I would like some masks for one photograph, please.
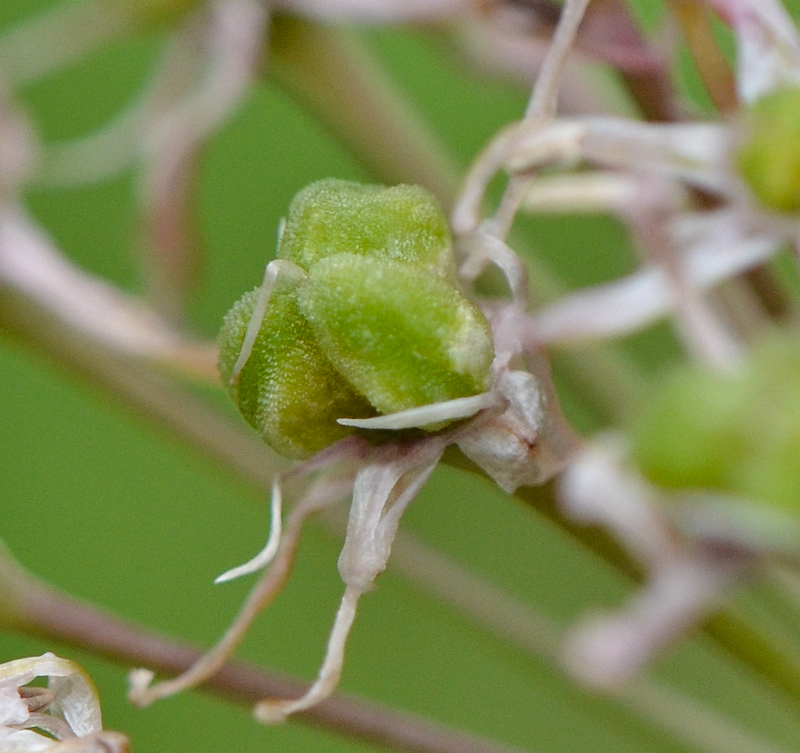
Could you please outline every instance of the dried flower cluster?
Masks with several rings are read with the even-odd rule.
[[[0,748],[5,751],[67,753],[126,753],[128,740],[122,734],[103,730],[99,702],[96,691],[89,678],[77,664],[49,653],[41,656],[14,660],[0,665]],[[47,677],[49,682],[46,688],[27,684],[39,677]]]

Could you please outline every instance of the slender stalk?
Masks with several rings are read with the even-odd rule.
[[[558,99],[564,71],[589,0],[565,0],[560,16],[537,77],[523,118],[529,122],[532,129],[543,127],[556,117],[558,109]],[[535,178],[535,172],[523,174],[512,174],[491,221],[492,234],[503,240],[507,237],[525,194]]]
[[[379,63],[353,34],[341,28],[300,19],[280,16],[274,20],[271,31],[269,68],[271,76],[334,134],[371,174],[388,183],[408,182],[421,184],[433,192],[447,209],[451,206],[456,192],[459,171],[455,163],[440,146],[437,139],[399,90],[381,70]]]
[[[558,94],[563,71],[588,4],[590,0],[566,0],[563,5],[561,14],[546,56],[534,86],[532,94],[525,113],[525,117],[549,120],[556,116],[558,104]]]
[[[781,565],[775,565],[768,569],[767,575],[769,589],[781,601],[782,611],[793,632],[797,634],[800,623],[800,578],[795,569]]]
[[[789,697],[794,705],[800,701],[800,652],[787,653],[785,643],[768,634],[760,623],[756,625],[729,606],[706,619],[700,628],[733,658],[747,666]],[[623,573],[637,581],[641,580],[642,574],[623,549],[602,530],[578,525],[564,518],[559,511],[553,485],[549,484],[538,488],[522,487],[514,495],[566,531],[578,542]]]
[[[707,8],[694,0],[667,0],[667,5],[680,26],[699,74],[714,105],[721,112],[733,112],[737,106],[735,78],[715,39]]]
[[[167,379],[133,362],[108,353],[56,320],[35,301],[0,290],[0,323],[5,332],[14,334],[33,346],[34,351],[44,354],[87,381],[91,386],[127,406],[131,406],[161,429],[233,473],[264,495],[270,494],[273,475],[285,466],[254,434],[236,426],[186,390]],[[707,622],[705,628],[708,634],[733,655],[796,700],[800,697],[800,666],[762,635],[759,629],[728,613],[717,615]],[[536,509],[601,557],[633,577],[637,577],[636,569],[623,551],[604,531],[576,526],[563,518],[558,510],[552,483],[539,488],[522,487],[515,496]],[[471,467],[452,453],[445,459],[457,466]]]
[[[185,79],[184,88],[177,87],[176,100],[155,108],[149,121],[143,123],[145,156],[140,177],[140,223],[144,266],[150,301],[170,321],[182,321],[198,281],[201,258],[197,218],[200,158],[210,138],[230,116],[247,94],[254,79],[265,38],[267,11],[257,0],[228,0],[211,4],[207,13],[197,18],[200,23],[185,24],[176,31],[172,49],[165,58],[163,79]]]
[[[716,753],[781,753],[779,749],[757,737],[753,733],[738,726],[732,720],[723,717],[712,710],[666,686],[644,679],[626,686],[620,699],[631,710],[642,715],[653,723],[671,731],[676,737],[696,749]]]
[[[534,509],[545,518],[569,534],[572,538],[623,574],[636,581],[641,580],[642,574],[640,569],[630,558],[624,549],[602,529],[584,526],[564,517],[560,511],[556,491],[556,483],[551,481],[541,487],[521,487],[515,491],[514,496],[524,504]]]
[[[800,701],[800,656],[797,651],[786,653],[784,642],[774,640],[774,636],[767,634],[760,622],[757,626],[731,609],[712,615],[703,625],[704,631],[729,653],[758,674],[772,685],[790,697],[795,707]]]
[[[130,409],[183,444],[192,448],[251,485],[260,493],[269,495],[274,475],[286,466],[256,435],[237,424],[183,387],[151,369],[107,351],[56,319],[33,300],[11,293],[0,286],[0,332],[14,336],[28,346],[30,351],[47,357],[85,381],[91,389]]]
[[[391,562],[393,569],[420,587],[507,643],[549,664],[558,666],[562,631],[552,620],[530,606],[500,589],[409,534],[401,531],[394,542]],[[667,732],[675,739],[707,753],[779,753],[776,749],[747,730],[683,694],[647,678],[639,678],[608,698],[637,717],[642,717],[655,727]],[[323,514],[324,522],[337,533],[342,533],[344,525],[339,509],[332,508]],[[584,697],[588,702],[591,697],[587,693]]]
[[[41,13],[18,23],[0,36],[0,68],[3,73],[4,82],[14,87],[30,83],[78,60],[91,50],[137,30],[137,21],[131,5],[123,0],[79,0],[75,2],[60,3],[47,12]]]
[[[639,108],[645,120],[668,122],[683,119],[684,114],[673,90],[669,68],[663,55],[651,48],[632,16],[628,5],[620,0],[594,0],[588,8],[584,26],[587,34],[578,36],[578,48],[584,35],[588,42],[583,44],[591,49],[591,44],[594,40],[610,48],[609,53],[613,54],[618,40],[635,55],[638,65],[618,66],[620,75]],[[613,28],[613,36],[609,41],[607,31]],[[595,22],[600,33],[592,34]],[[614,62],[608,54],[609,62]]]
[[[429,188],[447,208],[451,206],[457,192],[459,171],[446,149],[427,128],[403,92],[382,72],[379,64],[354,35],[343,30],[305,20],[279,17],[272,22],[269,65],[271,76],[334,134],[372,175],[388,183],[405,182],[418,183]],[[632,362],[611,347],[593,347],[561,354],[560,361],[578,393],[585,393],[585,404],[599,408],[598,424],[605,424],[626,415],[628,408],[644,397],[644,383]],[[535,301],[542,301],[556,298],[564,287],[543,261],[530,252],[525,255]],[[513,242],[517,249],[525,245],[516,237]]]
[[[761,568],[759,580],[750,584],[743,595],[743,612],[745,608],[748,614],[774,636],[774,641],[784,643],[784,653],[789,654],[796,650],[795,644],[798,640],[798,628],[800,628],[800,614],[798,610],[800,603],[796,602],[796,597],[778,575],[780,566],[770,563]]]
[[[2,616],[4,625],[48,641],[54,641],[92,652],[112,662],[128,666],[132,664],[146,665],[166,674],[178,674],[195,663],[203,652],[186,644],[169,640],[66,595],[42,583],[16,566],[4,550],[0,550],[0,596],[4,597]],[[478,737],[455,731],[409,714],[400,713],[354,696],[339,694],[297,714],[298,721],[392,750],[413,753],[524,753],[520,750],[494,743]],[[265,697],[293,698],[303,693],[306,686],[301,680],[239,662],[230,662],[200,688],[205,692],[241,704],[251,705]]]

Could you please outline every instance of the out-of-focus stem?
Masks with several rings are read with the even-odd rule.
[[[761,625],[755,626],[745,618],[728,609],[707,619],[703,627],[704,631],[733,656],[752,669],[772,685],[791,697],[795,704],[800,703],[800,664],[796,650],[791,654],[786,654],[784,642],[771,640]]]
[[[350,32],[338,27],[280,15],[274,19],[271,31],[270,54],[270,75],[322,122],[368,171],[388,183],[408,182],[420,184],[432,191],[448,209],[452,204],[458,182],[458,170],[454,162],[447,157],[424,122],[408,104],[392,82],[380,71],[378,63],[362,43]]]
[[[181,442],[209,457],[226,470],[248,482],[260,492],[269,495],[274,474],[285,467],[285,463],[267,448],[257,435],[236,424],[185,388],[147,367],[108,351],[66,326],[45,309],[36,306],[36,302],[0,288],[0,332],[13,335],[24,342],[32,352],[45,356],[85,380],[90,388],[112,398]]]
[[[378,62],[352,34],[341,29],[295,18],[277,17],[272,24],[270,72],[274,79],[302,103],[312,115],[326,125],[370,173],[386,183],[407,182],[423,184],[435,194],[446,208],[452,204],[458,185],[458,170],[437,137],[430,133],[405,96],[382,72]],[[585,405],[597,408],[597,424],[604,424],[621,417],[642,397],[644,384],[633,364],[611,348],[597,347],[574,352],[566,352],[559,358],[578,393],[583,393]],[[526,257],[535,300],[551,300],[564,288],[541,260],[528,253]]]
[[[164,79],[185,79],[185,88],[177,87],[177,99],[154,111],[144,139],[146,155],[140,180],[140,218],[143,258],[150,300],[169,321],[183,321],[186,303],[195,291],[201,265],[200,243],[196,229],[197,197],[200,158],[208,141],[245,97],[256,74],[266,30],[267,11],[258,0],[226,0],[211,4],[207,13],[197,19],[203,23],[186,25],[175,34],[174,49],[166,57],[162,75]]]
[[[150,370],[104,350],[61,322],[35,301],[0,289],[0,330],[20,337],[38,353],[43,354],[87,380],[91,386],[136,411],[175,438],[204,455],[266,495],[270,492],[273,475],[284,465],[254,434],[238,427],[189,392]],[[800,697],[800,670],[790,658],[785,656],[752,626],[727,614],[720,614],[706,625],[707,632],[732,654],[794,698]],[[517,496],[573,535],[590,549],[628,574],[636,575],[631,562],[613,540],[602,530],[573,526],[558,514],[552,485],[536,489],[524,487],[517,492]]]
[[[516,648],[551,665],[557,663],[560,651],[562,631],[554,622],[534,608],[493,585],[410,534],[399,531],[394,543],[391,564],[392,568],[424,590]],[[658,728],[667,731],[672,737],[706,753],[778,753],[770,745],[728,719],[679,692],[646,678],[639,678],[608,697],[608,702],[615,702],[638,718],[642,717]],[[323,513],[323,519],[328,526],[341,535],[346,525],[339,508],[331,508]],[[631,737],[639,747],[652,747],[652,743],[635,740],[636,731],[631,729]],[[583,696],[588,705],[594,701],[587,695]]]
[[[26,305],[32,313],[46,311],[63,326],[84,338],[106,346],[109,352],[132,355],[168,366],[196,378],[217,383],[216,348],[211,344],[193,341],[168,324],[137,298],[118,289],[104,280],[87,273],[65,258],[46,236],[19,207],[3,206],[0,210],[0,295],[7,294],[10,300],[27,301]],[[25,316],[23,311],[18,318],[23,323]]]
[[[592,51],[595,45],[601,46],[599,52],[606,50],[612,55],[616,49],[630,50],[638,65],[618,65],[619,73],[640,109],[644,119],[665,122],[683,119],[681,109],[671,83],[669,70],[664,59],[657,51],[650,48],[642,32],[632,17],[628,5],[620,0],[594,0],[589,6],[584,24],[585,34],[578,36],[578,48],[585,47]],[[607,55],[609,62],[616,62]]]
[[[135,14],[131,10],[131,4],[120,0],[80,0],[76,2],[59,3],[50,10],[22,21],[0,36],[0,66],[5,82],[13,87],[29,83],[79,59],[90,50],[135,31],[137,27]]]
[[[654,724],[661,724],[677,737],[696,749],[717,753],[780,753],[779,749],[741,728],[732,720],[725,718],[708,708],[668,687],[645,679],[633,682],[623,690],[624,703],[633,711],[647,718]]]
[[[588,407],[598,426],[612,426],[629,418],[638,407],[642,405],[647,395],[647,381],[631,358],[618,350],[609,351],[604,347],[593,344],[584,344],[578,349],[563,348],[551,350],[551,359],[555,367],[564,373],[570,388],[579,399],[582,406]]]
[[[795,633],[800,623],[800,576],[793,567],[782,565],[775,565],[768,571],[769,585],[770,590],[776,593],[776,597],[781,599],[784,613],[789,612],[788,619]]]
[[[522,486],[513,493],[515,497],[569,534],[578,542],[625,575],[637,581],[643,576],[640,570],[629,557],[625,550],[603,529],[581,525],[561,514],[556,493],[556,483],[551,481],[539,487]]]
[[[715,107],[722,112],[732,112],[737,106],[735,78],[715,39],[708,10],[704,5],[693,0],[667,0],[667,5],[680,26],[699,74]]]
[[[125,665],[145,664],[167,674],[177,674],[193,664],[202,655],[200,651],[188,645],[167,639],[107,613],[89,604],[70,597],[39,581],[19,567],[4,548],[0,548],[0,625],[49,641],[55,641],[91,652],[113,662]],[[296,715],[299,721],[393,750],[411,753],[522,753],[522,751],[450,729],[408,714],[400,713],[357,697],[340,694]],[[305,684],[300,680],[242,663],[230,662],[201,687],[204,691],[237,703],[252,704],[266,697],[292,698],[304,692]]]
[[[798,652],[787,653],[785,642],[775,639],[760,624],[754,625],[752,621],[737,613],[734,607],[727,607],[706,619],[701,627],[704,633],[711,638],[732,657],[754,671],[774,687],[782,691],[796,703],[800,700],[800,664]],[[542,488],[522,487],[515,492],[515,496],[555,523],[588,549],[623,573],[637,581],[641,580],[642,574],[620,546],[603,529],[581,526],[566,519],[559,512],[551,483]]]

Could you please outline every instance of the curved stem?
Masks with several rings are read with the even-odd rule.
[[[685,37],[691,54],[699,74],[714,105],[723,113],[735,111],[737,104],[735,78],[716,41],[707,8],[693,0],[667,0],[666,4],[678,22]]]
[[[316,506],[301,503],[293,509],[288,522],[286,531],[275,559],[252,590],[237,616],[218,643],[184,671],[175,677],[150,685],[153,673],[149,670],[134,670],[131,674],[131,686],[128,698],[138,706],[147,706],[159,699],[168,697],[207,681],[217,673],[231,657],[254,620],[275,598],[291,575],[303,525],[308,516],[316,510]]]
[[[167,674],[179,674],[200,660],[202,652],[186,644],[165,638],[64,594],[42,583],[22,570],[0,551],[0,594],[13,593],[12,604],[3,603],[3,619],[9,618],[5,607],[12,607],[15,614],[13,625],[6,626],[49,641],[54,640],[92,653],[120,665],[145,664]],[[399,713],[375,703],[343,694],[338,695],[296,715],[299,721],[393,750],[411,753],[523,753],[523,751],[449,729],[409,714]],[[249,705],[265,697],[291,698],[302,694],[307,686],[300,680],[243,663],[230,662],[200,687],[203,691],[230,701]]]
[[[136,30],[138,25],[135,16],[128,4],[115,0],[78,0],[78,2],[60,3],[47,12],[35,15],[18,23],[0,36],[0,68],[5,82],[13,87],[30,83],[81,58],[91,50]]]
[[[416,112],[399,89],[380,68],[379,63],[357,37],[344,29],[305,20],[280,16],[273,21],[270,44],[270,72],[272,77],[333,133],[370,173],[386,183],[410,182],[423,185],[434,193],[446,208],[452,204],[458,183],[458,170],[455,163],[441,147],[436,137]]]
[[[514,647],[551,665],[558,665],[563,631],[556,623],[528,604],[507,593],[410,534],[400,531],[394,543],[391,567],[423,590]],[[645,677],[633,681],[607,699],[695,749],[709,753],[779,753],[779,751],[747,729],[678,691]],[[341,534],[344,524],[337,510],[323,513],[323,522],[337,534]],[[636,740],[639,747],[647,747],[649,743]],[[590,703],[588,694],[581,697]]]
[[[736,612],[735,608],[728,606],[705,620],[701,627],[702,631],[730,656],[757,673],[774,687],[780,690],[796,705],[800,700],[800,652],[790,655],[786,653],[784,643],[770,636],[760,624],[756,625]],[[584,527],[564,518],[559,512],[552,482],[539,488],[522,487],[514,493],[516,497],[534,508],[591,551],[633,580],[640,581],[642,574],[623,549],[603,530],[592,527]]]

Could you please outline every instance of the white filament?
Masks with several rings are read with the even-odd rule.
[[[388,429],[392,430],[421,427],[439,422],[471,417],[483,409],[498,406],[498,399],[493,393],[487,392],[478,395],[450,400],[417,407],[398,412],[365,419],[353,419],[343,418],[336,420],[339,424],[358,428],[373,429]]]
[[[267,543],[263,550],[248,562],[227,571],[217,577],[213,583],[220,584],[247,575],[262,569],[274,559],[279,547],[282,530],[282,494],[279,475],[273,481],[271,500],[271,526]]]

